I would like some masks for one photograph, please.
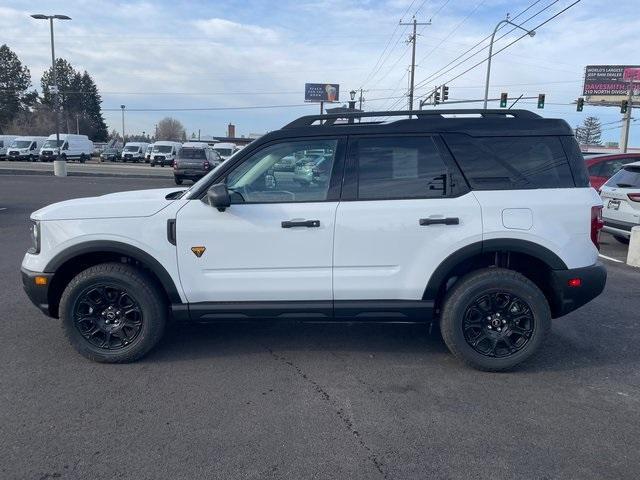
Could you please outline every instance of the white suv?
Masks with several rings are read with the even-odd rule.
[[[551,319],[569,313],[600,294],[607,274],[597,257],[602,201],[589,184],[584,162],[569,126],[562,120],[543,119],[529,111],[475,111],[477,118],[448,118],[455,111],[415,112],[375,112],[347,114],[302,117],[282,129],[261,137],[187,190],[174,188],[119,193],[58,203],[32,213],[33,245],[22,261],[23,282],[30,299],[48,315],[61,318],[67,336],[79,353],[99,362],[125,362],[140,358],[160,340],[167,318],[204,322],[222,319],[291,318],[319,321],[385,321],[438,322],[449,349],[469,365],[486,370],[503,370],[518,364],[536,351],[551,327]],[[324,158],[323,171],[306,182],[294,181],[294,173],[273,168],[281,160],[319,154]],[[371,117],[391,117],[391,122],[366,121]]]
[[[625,165],[604,184],[601,190],[601,194],[604,204],[603,218],[604,222],[603,230],[609,232],[621,243],[629,243],[632,227],[640,225],[640,162],[635,162]]]

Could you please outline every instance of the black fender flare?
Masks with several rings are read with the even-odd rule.
[[[146,266],[157,277],[165,291],[171,303],[182,303],[181,299],[175,284],[171,276],[160,262],[146,252],[138,248],[128,244],[120,242],[107,240],[95,240],[71,246],[55,255],[47,264],[43,271],[49,273],[55,273],[64,264],[75,257],[92,253],[112,253],[133,258]]]
[[[547,248],[543,246],[527,240],[508,238],[501,239],[493,239],[476,242],[463,247],[451,254],[444,260],[440,264],[434,271],[429,280],[423,295],[423,300],[434,300],[437,296],[443,283],[455,268],[474,257],[485,253],[498,252],[502,251],[507,252],[516,252],[526,254],[536,258],[543,262],[552,270],[565,270],[568,268],[565,262],[556,254]]]

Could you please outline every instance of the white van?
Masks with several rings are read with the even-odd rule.
[[[180,142],[168,141],[158,141],[153,144],[153,147],[150,162],[151,167],[158,165],[163,166],[168,165],[172,165],[182,148],[182,144]]]
[[[56,144],[56,134],[52,134],[47,139],[40,150],[40,155],[39,157],[41,161],[54,161],[59,153],[60,160],[77,160],[83,163],[90,158],[94,149],[93,142],[89,140],[86,135],[70,134],[59,134],[59,143]]]
[[[7,150],[7,158],[11,160],[22,160],[37,161],[41,148],[47,139],[47,136],[19,136],[13,140]]]
[[[122,152],[121,157],[123,162],[131,161],[136,163],[145,160],[145,153],[147,148],[149,144],[146,142],[127,142]]]
[[[9,147],[12,141],[16,138],[17,138],[17,135],[0,135],[0,159],[6,159],[7,148]]]
[[[219,153],[223,160],[226,160],[239,150],[238,149],[237,145],[233,143],[223,142],[213,144],[213,148]]]

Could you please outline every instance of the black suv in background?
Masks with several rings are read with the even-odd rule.
[[[198,142],[186,142],[173,163],[174,180],[177,185],[181,185],[185,179],[195,182],[204,176],[217,166],[223,161],[218,152],[208,145]]]

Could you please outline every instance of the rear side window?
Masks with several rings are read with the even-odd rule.
[[[358,199],[363,200],[429,198],[439,198],[449,194],[448,177],[448,170],[433,141],[430,137],[397,136],[393,137],[361,138],[355,142],[355,153],[358,164]]]
[[[634,167],[627,167],[619,171],[612,177],[606,182],[605,186],[615,188],[640,188],[640,167]]]
[[[575,187],[574,178],[561,142],[559,138],[550,136],[512,137],[489,137],[475,138],[462,134],[446,136],[446,141],[472,189],[482,190],[526,189]]]

